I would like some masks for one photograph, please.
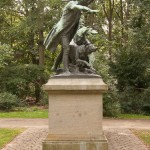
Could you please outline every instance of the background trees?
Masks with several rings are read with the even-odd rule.
[[[86,25],[91,26],[98,30],[99,34],[93,37],[89,37],[99,48],[96,54],[95,68],[97,68],[98,72],[109,86],[109,92],[105,95],[104,106],[106,115],[115,115],[120,110],[124,112],[141,113],[149,113],[150,105],[150,43],[150,32],[149,28],[150,24],[150,4],[149,0],[99,0],[90,6],[101,11],[96,15],[85,15]],[[43,42],[46,35],[55,23],[59,20],[64,3],[59,0],[1,0],[0,3],[0,75],[2,78],[1,83],[5,84],[12,80],[12,78],[18,80],[16,86],[11,90],[3,87],[1,91],[17,95],[20,99],[25,99],[30,96],[35,98],[37,103],[42,98],[40,86],[46,81],[48,76],[46,74],[51,74],[50,69],[53,63],[56,54],[54,54],[44,49]],[[21,76],[12,74],[12,69],[16,69],[15,73],[20,72]],[[24,70],[29,70],[31,71],[31,78]],[[31,88],[29,94],[24,91],[29,87]],[[12,91],[19,86],[22,89],[17,89],[17,93]],[[21,97],[18,92],[24,92]],[[34,77],[32,75],[35,71],[37,73]],[[43,67],[44,71],[39,68]],[[19,82],[21,77],[22,82]],[[31,65],[33,67],[26,67]]]

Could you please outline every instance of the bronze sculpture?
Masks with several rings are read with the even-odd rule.
[[[70,43],[77,31],[79,24],[79,23],[81,16],[81,12],[83,11],[91,13],[95,13],[99,11],[97,10],[93,10],[87,7],[90,4],[95,0],[79,0],[77,1],[72,1],[68,2],[63,11],[63,12],[62,16],[60,20],[52,29],[46,38],[44,42],[45,47],[46,49],[50,49],[51,51],[55,51],[59,43],[60,44],[62,45],[62,52],[60,56],[60,60],[62,56],[63,67],[63,71],[66,73],[64,74],[70,74],[69,67],[69,59]]]
[[[69,69],[71,73],[76,74],[80,72],[85,73],[95,73],[95,69],[89,64],[89,55],[97,50],[97,46],[96,48],[86,37],[87,35],[92,34],[97,34],[97,31],[96,31],[91,28],[85,27],[84,26],[77,30],[77,32],[74,37],[72,42],[70,44],[70,48],[68,57],[69,59]],[[53,65],[52,69],[58,74],[62,73],[64,71],[60,68],[58,68],[60,65],[62,61],[63,55],[63,51],[61,51]]]

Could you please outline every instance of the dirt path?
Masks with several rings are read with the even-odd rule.
[[[150,129],[150,120],[140,119],[142,120],[133,119],[129,120],[119,119],[104,119],[103,122],[103,127],[104,129],[113,128],[128,128],[145,129]],[[21,127],[29,128],[34,127],[48,127],[48,119],[0,119],[0,128],[3,128],[10,127],[8,128]]]

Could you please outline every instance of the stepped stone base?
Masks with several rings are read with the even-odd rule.
[[[48,136],[44,142],[43,143],[43,150],[108,150],[108,143],[106,137],[104,135],[94,136],[80,135],[76,136],[64,135],[48,135]]]
[[[102,125],[103,113],[103,105],[102,100],[103,94],[107,89],[107,85],[103,82],[101,78],[50,78],[48,83],[43,86],[43,89],[48,92],[49,96],[49,134],[47,138],[43,143],[43,150],[108,150],[108,146],[107,141],[103,133]]]

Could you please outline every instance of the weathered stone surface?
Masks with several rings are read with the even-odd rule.
[[[91,93],[96,91],[96,92],[100,94],[101,93],[107,91],[108,87],[103,81],[101,78],[51,78],[53,79],[49,79],[48,83],[44,85],[43,86],[43,90],[50,92],[59,91],[64,91],[62,92],[66,91],[68,91],[66,92],[71,91],[75,92],[76,91],[80,92],[85,91],[90,94]]]
[[[49,115],[50,113],[49,122],[49,132],[52,134],[80,134],[102,134],[102,96],[97,94],[82,94],[78,93],[80,94],[57,94],[57,96],[54,94],[50,94],[49,97]]]
[[[107,89],[107,85],[103,82],[101,78],[57,78],[57,79],[53,78],[49,79],[48,83],[43,86],[43,89],[49,93],[49,135],[46,140],[43,144],[43,150],[49,150],[47,149],[54,150],[107,150],[107,145],[108,145],[107,141],[103,136],[102,123],[103,113],[102,115],[103,110],[102,101],[102,95]]]
[[[103,82],[101,78],[92,78],[83,79],[85,78],[79,79],[81,78],[72,79],[68,78],[64,79],[58,78],[60,79],[50,79],[47,84],[46,83],[43,87],[49,94],[49,115],[50,113],[49,120],[49,133],[53,134],[65,134],[69,135],[76,134],[82,135],[81,134],[93,135],[98,134],[102,135],[102,114],[103,110],[102,103],[102,92],[106,91],[107,89],[107,85]]]
[[[68,135],[67,138],[64,134],[64,136],[59,135],[56,137],[55,135],[55,138],[53,137],[48,136],[46,140],[43,143],[43,149],[46,150],[108,150],[108,145],[107,140],[104,135],[103,137],[102,135],[97,137],[89,137],[81,135],[78,135],[78,137],[70,137],[70,139]]]

